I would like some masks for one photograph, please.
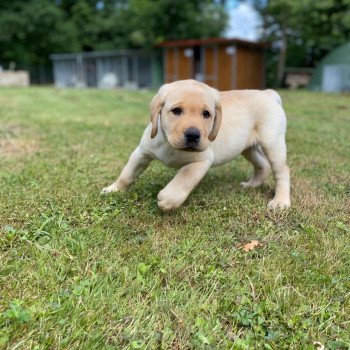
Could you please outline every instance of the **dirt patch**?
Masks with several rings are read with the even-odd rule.
[[[20,156],[30,154],[35,152],[38,148],[35,142],[34,141],[12,140],[1,140],[0,138],[0,156],[9,157],[16,156]]]
[[[37,142],[33,140],[30,136],[31,132],[19,125],[7,125],[5,126],[0,126],[0,157],[8,158],[22,156],[34,153],[38,150],[38,146]]]

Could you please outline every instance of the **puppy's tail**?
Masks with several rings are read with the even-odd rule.
[[[268,89],[264,91],[269,94],[271,96],[277,101],[280,106],[282,106],[282,100],[280,96],[276,91],[271,89]]]

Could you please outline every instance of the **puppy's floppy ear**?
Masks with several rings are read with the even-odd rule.
[[[160,88],[158,92],[153,98],[150,104],[150,108],[151,120],[152,125],[151,138],[153,138],[157,135],[158,131],[158,117],[164,105],[165,101],[165,90],[167,83]]]
[[[214,141],[219,131],[220,125],[221,125],[222,115],[222,110],[221,106],[220,95],[218,91],[214,89],[213,89],[215,93],[215,117],[213,127],[211,132],[208,137],[209,141]]]

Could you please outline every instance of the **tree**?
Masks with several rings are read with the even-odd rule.
[[[191,37],[196,38],[214,36],[219,36],[225,28],[227,19],[223,6],[214,0],[60,0],[0,0],[0,61],[4,63],[15,61],[20,66],[49,62],[49,54],[56,52],[68,52],[115,49],[120,48],[149,48],[163,40],[185,38]]]
[[[313,66],[328,52],[333,48],[340,45],[349,40],[350,34],[350,0],[325,0],[321,1],[315,0],[293,1],[295,0],[268,0],[267,2],[260,0],[256,0],[255,4],[263,16],[264,22],[264,39],[272,42],[272,63],[276,63],[275,59],[277,56],[277,68],[276,72],[273,76],[277,86],[281,85],[283,78],[286,64],[293,66]]]
[[[64,14],[57,7],[54,3],[46,0],[35,0],[21,1],[15,0],[10,2],[6,1],[0,2],[0,51],[1,55],[0,60],[4,62],[8,62],[13,61],[24,67],[34,64],[43,63],[47,62],[49,54],[54,52],[73,51],[78,49],[79,45],[76,39],[76,28],[70,23],[64,20]]]
[[[206,0],[179,0],[175,1],[163,0],[130,0],[127,16],[130,22],[131,29],[129,38],[131,45],[147,46],[151,46],[164,40],[190,38],[198,38],[218,36],[222,33],[226,26],[227,20],[227,16],[224,11],[224,7],[218,4],[214,1]]]

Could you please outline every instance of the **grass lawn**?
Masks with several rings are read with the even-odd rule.
[[[318,349],[323,344],[326,349],[350,349],[350,333],[350,96],[319,94],[307,92],[281,92],[288,118],[287,140],[292,180],[292,209],[285,212],[269,212],[266,205],[273,194],[272,178],[259,190],[244,190],[238,185],[251,174],[251,166],[241,157],[229,164],[211,170],[179,211],[165,214],[158,210],[156,196],[176,172],[155,161],[127,193],[99,196],[100,190],[115,180],[139,139],[149,119],[148,106],[152,92],[78,90],[59,90],[51,88],[0,89],[0,348],[14,349]],[[263,245],[247,253],[240,245],[259,240]]]

